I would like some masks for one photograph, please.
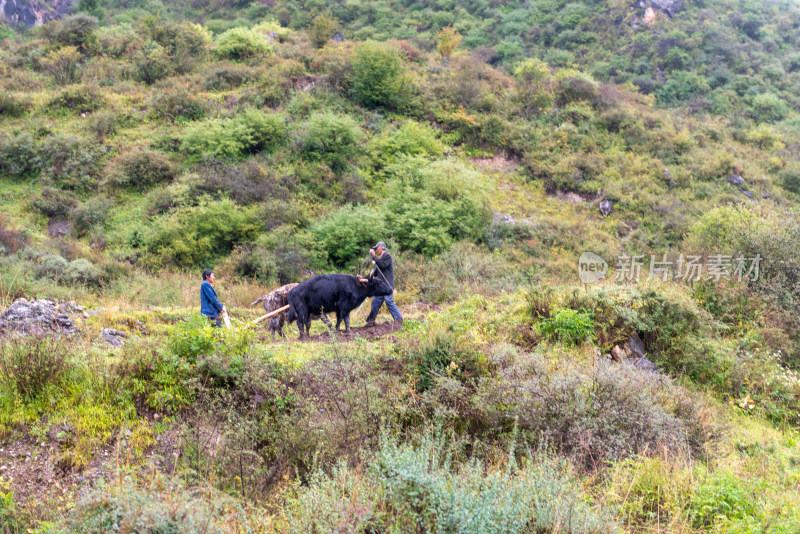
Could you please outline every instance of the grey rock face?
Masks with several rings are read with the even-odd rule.
[[[681,10],[682,10],[685,5],[685,0],[647,0],[646,5],[649,5],[664,12],[671,17]]]
[[[602,215],[607,215],[611,214],[614,210],[614,201],[606,199],[601,201],[599,205],[599,210]]]
[[[645,355],[639,358],[635,357],[629,360],[636,368],[645,371],[658,372],[657,368]]]
[[[25,333],[32,333],[45,331],[65,333],[74,333],[76,329],[74,323],[68,314],[58,307],[55,301],[40,299],[29,301],[21,297],[0,315],[0,331],[15,331]]]
[[[75,2],[75,0],[52,0],[48,1],[40,0],[0,0],[0,18],[12,24],[23,24],[28,27],[37,26],[58,18],[66,14]]]

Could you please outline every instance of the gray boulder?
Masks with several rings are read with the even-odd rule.
[[[30,301],[21,298],[12,303],[0,316],[0,331],[14,331],[22,333],[52,332],[67,333],[74,333],[76,328],[70,316],[66,313],[52,300],[38,299]]]
[[[114,347],[118,347],[123,346],[125,342],[124,339],[129,336],[123,332],[108,328],[102,328],[101,335],[102,339]]]
[[[614,210],[614,201],[608,199],[602,200],[599,205],[599,210],[602,215],[607,215],[611,214]]]
[[[732,174],[726,177],[726,181],[730,183],[735,186],[739,186],[743,184],[745,182],[744,178],[740,175],[736,174]]]
[[[685,4],[685,0],[647,0],[644,4],[664,12],[671,17],[684,8]]]

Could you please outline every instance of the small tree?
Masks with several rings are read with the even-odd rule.
[[[75,82],[78,69],[78,65],[82,57],[76,46],[66,46],[56,50],[52,50],[43,58],[42,63],[43,69],[51,74],[58,85],[67,85]]]
[[[455,29],[448,25],[438,32],[437,33],[437,49],[444,58],[449,58],[455,50],[459,47],[462,37]]]
[[[398,53],[391,47],[373,42],[368,42],[359,46],[353,54],[352,63],[353,70],[349,77],[351,88],[351,96],[359,103],[370,108],[398,108],[408,101],[409,89],[404,70],[402,61]]]
[[[319,15],[313,19],[308,31],[309,37],[316,48],[322,48],[331,39],[338,29],[339,25],[338,21],[334,18],[326,15]]]

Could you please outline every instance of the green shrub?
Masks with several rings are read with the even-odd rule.
[[[104,149],[95,142],[70,135],[51,135],[44,140],[40,149],[40,156],[45,163],[43,174],[49,183],[63,189],[81,191],[92,190],[97,186],[97,176],[99,172]]]
[[[155,93],[149,102],[150,108],[150,112],[153,117],[165,119],[174,122],[189,121],[193,121],[201,119],[206,116],[206,105],[200,101],[183,88]]]
[[[464,382],[477,379],[483,372],[480,354],[463,339],[449,332],[433,332],[416,347],[407,354],[406,358],[414,370],[416,386],[419,391],[425,391],[431,388],[439,377],[448,377]]]
[[[373,42],[362,43],[357,47],[351,59],[352,69],[348,79],[350,86],[350,94],[355,101],[369,108],[385,108],[400,109],[408,103],[410,98],[410,82],[405,75],[403,63],[398,52],[387,45]]]
[[[556,102],[560,107],[574,102],[585,101],[593,101],[597,95],[599,90],[599,84],[587,74],[569,69],[558,72],[555,78],[556,82],[555,94]]]
[[[567,308],[556,308],[551,312],[549,317],[542,318],[537,325],[540,332],[549,339],[561,341],[566,344],[579,344],[593,339],[594,330],[594,326],[591,313],[584,311],[578,311]]]
[[[415,156],[419,155],[431,157],[441,157],[444,152],[444,144],[437,139],[436,132],[429,126],[409,119],[397,128],[392,130],[386,130],[383,134],[372,141],[372,156],[375,166],[379,168],[395,162],[400,155]]]
[[[39,263],[36,266],[36,274],[41,277],[47,277],[56,279],[60,279],[64,274],[69,264],[68,261],[59,255],[55,254],[48,254],[40,259]]]
[[[93,112],[104,106],[104,97],[94,86],[78,85],[65,88],[49,101],[48,107],[57,110],[64,110],[80,114]]]
[[[4,93],[0,95],[0,117],[17,118],[27,114],[33,107],[33,105],[29,98],[18,96],[12,93]]]
[[[112,205],[111,201],[103,196],[95,196],[77,206],[71,211],[70,215],[74,223],[74,229],[77,234],[82,236],[95,229],[104,227],[110,213]]]
[[[275,220],[281,220],[280,213],[286,213],[291,212],[291,206],[286,203],[290,198],[291,184],[283,183],[280,177],[264,165],[251,160],[237,166],[231,165],[218,160],[213,160],[196,168],[197,178],[191,182],[189,194],[194,197],[206,194],[217,199],[226,195],[240,205],[246,205],[273,199],[277,201],[268,207],[276,213],[271,223],[269,218],[265,219],[265,227],[272,228],[276,226]]]
[[[310,161],[318,161],[324,163],[337,173],[345,170],[360,152],[363,135],[357,122],[348,116],[342,116],[327,112],[314,115],[311,119],[301,126],[300,149],[304,157]]]
[[[71,285],[83,284],[93,286],[99,286],[101,279],[101,271],[95,267],[93,263],[86,259],[81,258],[71,261],[65,270],[62,280]]]
[[[744,486],[742,481],[729,472],[719,471],[708,476],[708,479],[697,487],[692,497],[691,508],[692,523],[697,528],[705,528],[714,527],[733,521],[746,519],[755,517],[757,513],[757,493]]]
[[[13,335],[0,340],[0,387],[6,393],[16,393],[26,401],[32,401],[41,395],[48,386],[59,383],[65,373],[69,370],[70,366],[68,359],[72,352],[70,345],[59,337],[42,335],[17,336]]]
[[[27,132],[24,132],[14,136],[0,140],[0,172],[19,179],[35,176],[40,172],[43,163],[38,145],[31,134]]]
[[[780,97],[773,93],[763,93],[757,95],[753,98],[752,105],[753,110],[756,120],[763,122],[776,122],[785,118],[788,113],[789,109],[787,105]]]
[[[287,136],[287,128],[284,118],[275,114],[269,114],[255,110],[247,110],[229,119],[212,119],[196,123],[187,129],[180,148],[196,161],[206,158],[238,159],[263,150],[274,150],[286,142]]]
[[[255,81],[258,77],[258,72],[252,68],[242,65],[223,65],[215,67],[206,74],[203,86],[205,90],[214,91],[222,91],[235,89],[247,83]]]
[[[324,255],[324,259],[332,265],[343,268],[356,265],[365,255],[368,249],[372,246],[386,234],[387,229],[384,218],[380,212],[373,207],[364,205],[356,207],[346,206],[327,216],[321,218],[310,229],[318,248]]]
[[[211,500],[198,498],[196,491],[187,489],[179,479],[171,479],[158,475],[145,480],[129,475],[112,484],[101,484],[78,502],[65,525],[65,533],[101,534],[111,532],[145,532],[220,533],[230,531],[232,525],[242,525],[242,509],[240,503],[220,495]]]
[[[44,34],[55,44],[62,46],[73,46],[78,47],[81,51],[85,51],[91,48],[96,38],[95,35],[98,25],[98,21],[95,17],[83,14],[76,14],[50,23],[44,26]]]
[[[248,29],[239,27],[228,30],[221,34],[217,39],[217,45],[214,51],[215,56],[222,59],[241,60],[247,60],[265,56],[271,54],[273,50],[272,46],[266,38],[261,34]]]
[[[167,49],[157,42],[153,40],[148,40],[136,53],[132,59],[132,77],[136,80],[144,83],[150,85],[161,79],[168,77],[174,73],[174,66],[170,57]]]
[[[382,443],[374,467],[380,486],[386,494],[386,503],[390,508],[390,517],[408,527],[419,526],[427,532],[456,532],[473,533],[496,532],[511,533],[560,531],[585,534],[604,532],[614,528],[603,515],[594,509],[583,494],[579,484],[564,464],[543,454],[529,455],[526,467],[515,471],[516,463],[512,461],[506,469],[489,470],[475,460],[457,468],[452,463],[450,451],[442,443],[426,436],[417,448],[409,444]]]
[[[170,337],[169,347],[173,353],[191,363],[196,363],[199,356],[209,354],[216,349],[219,339],[216,334],[218,331],[213,328],[205,316],[200,316],[181,323],[176,326]]]
[[[179,169],[163,154],[141,146],[123,149],[117,158],[112,162],[109,179],[114,185],[136,189],[145,189],[164,182],[173,181]]]
[[[160,267],[164,265],[185,266],[208,266],[212,261],[229,253],[236,245],[254,238],[261,228],[259,221],[255,220],[249,212],[244,211],[231,200],[224,199],[219,201],[209,201],[203,200],[196,206],[181,208],[156,220],[151,231],[146,234],[143,244],[146,252],[144,262],[148,265]]]
[[[339,24],[337,20],[331,17],[324,15],[317,15],[312,21],[311,25],[308,30],[309,38],[316,48],[321,48],[327,44],[336,32],[338,29]]]
[[[404,157],[386,168],[386,173],[389,178],[386,188],[384,205],[388,226],[399,246],[429,255],[433,255],[447,249],[454,240],[467,239],[478,241],[484,237],[489,220],[489,213],[484,182],[480,174],[459,162],[449,160],[432,162],[420,157]]]

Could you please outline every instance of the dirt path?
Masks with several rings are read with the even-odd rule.
[[[305,342],[329,343],[333,341],[344,342],[349,342],[359,338],[366,339],[373,339],[383,337],[401,330],[402,326],[397,324],[392,321],[379,322],[373,326],[361,326],[359,327],[351,326],[350,332],[345,332],[344,327],[339,331],[325,331],[321,333],[311,335]],[[288,325],[284,329],[284,338],[275,340],[276,343],[286,342],[288,340],[298,340],[298,330],[296,324]],[[263,340],[269,340],[269,336],[265,336]]]

